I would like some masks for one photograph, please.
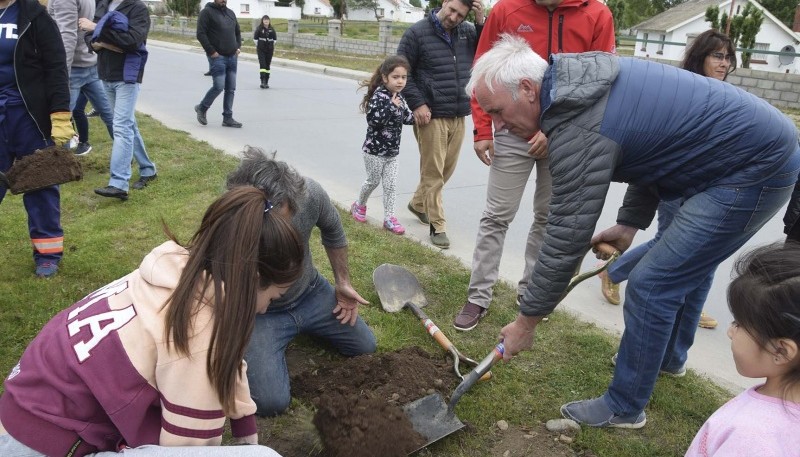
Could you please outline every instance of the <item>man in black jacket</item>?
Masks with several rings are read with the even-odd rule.
[[[213,83],[201,102],[195,108],[198,122],[203,125],[207,125],[206,113],[218,95],[224,91],[223,106],[223,126],[228,127],[241,128],[242,124],[232,118],[232,108],[236,84],[236,77],[238,57],[242,41],[240,28],[234,12],[226,7],[226,0],[214,0],[213,3],[206,4],[198,17],[196,36],[207,54]]]
[[[429,224],[431,243],[444,250],[449,247],[442,201],[443,187],[455,169],[464,135],[465,116],[470,115],[470,97],[464,92],[477,45],[478,33],[474,25],[464,21],[470,9],[474,9],[478,30],[482,27],[484,19],[483,8],[480,0],[444,0],[441,7],[409,28],[402,37],[396,54],[406,56],[411,66],[407,85],[402,92],[414,114],[415,121],[414,130],[420,153],[420,181],[408,208],[423,224]]]
[[[52,136],[56,144],[62,145],[72,137],[69,107],[69,86],[65,52],[59,31],[55,23],[42,6],[34,0],[0,0],[0,86],[0,171],[6,172],[15,161],[31,154],[36,150],[53,145]],[[32,243],[37,277],[48,278],[56,274],[63,252],[63,231],[60,221],[60,195],[58,185],[23,194],[23,202],[28,214],[29,233]],[[0,203],[8,190],[0,183]]]

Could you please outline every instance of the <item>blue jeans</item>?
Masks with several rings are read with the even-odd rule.
[[[135,116],[135,108],[139,90],[139,83],[126,83],[122,81],[103,81],[113,113],[113,143],[111,157],[109,185],[127,191],[129,187],[129,181],[132,174],[131,167],[131,160],[135,159],[138,164],[141,178],[156,175],[156,167],[147,154],[144,143],[139,131]]]
[[[238,58],[236,55],[230,56],[220,56],[214,58],[208,57],[213,84],[200,103],[200,106],[203,111],[207,111],[213,103],[217,96],[224,91],[223,106],[223,119],[228,119],[232,118],[232,110],[234,95],[236,88],[236,78]]]
[[[329,342],[344,356],[353,356],[374,352],[376,348],[375,336],[360,316],[354,327],[339,322],[333,313],[336,303],[334,288],[325,278],[318,274],[317,278],[293,304],[275,309],[269,308],[265,314],[257,316],[254,330],[245,357],[247,364],[247,374],[251,395],[257,406],[257,414],[264,416],[272,416],[282,413],[290,404],[290,394],[289,377],[285,355],[288,344],[298,335],[302,333],[321,338]]]
[[[89,67],[72,67],[70,70],[70,112],[75,109],[78,98],[81,93],[90,101],[107,128],[110,136],[113,140],[113,113],[103,83],[99,78],[97,72],[97,65]]]
[[[686,200],[660,238],[632,270],[629,276],[623,312],[625,328],[620,344],[614,376],[605,395],[605,401],[615,414],[626,416],[638,414],[643,411],[651,395],[677,319],[688,319],[694,328],[699,320],[702,303],[691,308],[684,298],[699,287],[724,259],[730,256],[757,232],[781,207],[789,198],[800,170],[800,148],[777,174],[754,186],[737,188],[722,186],[711,187]]]
[[[685,364],[688,358],[688,351],[693,344],[700,315],[691,312],[685,313],[686,310],[702,310],[713,282],[715,268],[697,288],[684,297],[684,305],[679,309],[662,364],[661,369],[670,372],[678,372]],[[681,205],[681,200],[660,201],[658,208],[658,231],[653,239],[628,251],[617,260],[608,270],[609,277],[615,284],[627,280],[631,272],[652,247],[657,243],[673,220]]]

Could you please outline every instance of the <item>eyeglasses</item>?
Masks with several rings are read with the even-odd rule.
[[[735,56],[734,54],[724,54],[720,52],[713,52],[715,53],[710,53],[709,56],[714,60],[718,62],[720,62],[724,60],[730,63]]]

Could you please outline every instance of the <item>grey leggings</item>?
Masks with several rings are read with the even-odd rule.
[[[132,449],[126,449],[119,452],[101,452],[90,455],[94,457],[215,457],[281,457],[277,452],[265,446],[248,445],[238,446],[222,446],[206,447],[202,446],[188,447],[166,447],[150,445],[146,445]],[[22,444],[9,435],[0,435],[0,456],[27,457],[46,457],[46,456]]]
[[[383,157],[372,155],[367,153],[363,153],[365,166],[367,177],[361,188],[358,200],[357,201],[359,205],[366,205],[366,201],[378,185],[383,181],[383,192],[384,220],[394,216],[396,192],[396,186],[398,171],[398,156],[390,157]]]

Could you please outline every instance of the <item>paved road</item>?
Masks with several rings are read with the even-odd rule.
[[[365,133],[365,122],[357,107],[364,92],[357,92],[356,80],[364,74],[288,61],[274,62],[269,91],[260,89],[256,56],[243,55],[239,65],[234,117],[245,125],[242,129],[221,128],[221,96],[208,112],[209,125],[204,127],[197,124],[193,110],[210,84],[210,78],[201,75],[207,70],[207,60],[197,48],[151,41],[148,65],[137,108],[171,127],[189,132],[193,136],[233,155],[247,144],[277,150],[278,158],[290,162],[302,172],[321,182],[336,202],[347,208],[354,199],[365,176],[360,149]],[[471,151],[471,138],[467,138],[462,148],[462,156],[456,171],[443,192],[451,247],[448,252],[470,265],[479,219],[484,206],[488,170]],[[698,330],[695,345],[690,353],[689,366],[736,393],[759,381],[741,377],[735,370],[725,331],[731,319],[725,303],[725,289],[729,281],[732,259],[719,267],[706,309],[722,323],[717,330]],[[397,207],[398,218],[407,228],[407,236],[428,244],[427,226],[420,225],[404,208],[413,193],[418,179],[418,154],[411,127],[406,127],[401,147]],[[599,281],[592,279],[576,287],[560,307],[613,332],[621,333],[623,326],[621,309],[605,303],[599,291]],[[501,268],[501,276],[515,284],[522,272],[525,237],[531,222],[532,192],[526,192],[521,210],[509,230]],[[613,183],[597,230],[612,226],[626,187]],[[747,246],[775,241],[782,237],[780,217],[776,216]],[[368,203],[368,215],[378,225],[382,217],[381,190],[379,186]],[[637,236],[635,243],[645,242],[653,236],[655,227]],[[590,268],[596,261],[587,258],[583,268]],[[463,296],[453,297],[459,303],[467,297]],[[467,131],[473,130],[469,120]]]

